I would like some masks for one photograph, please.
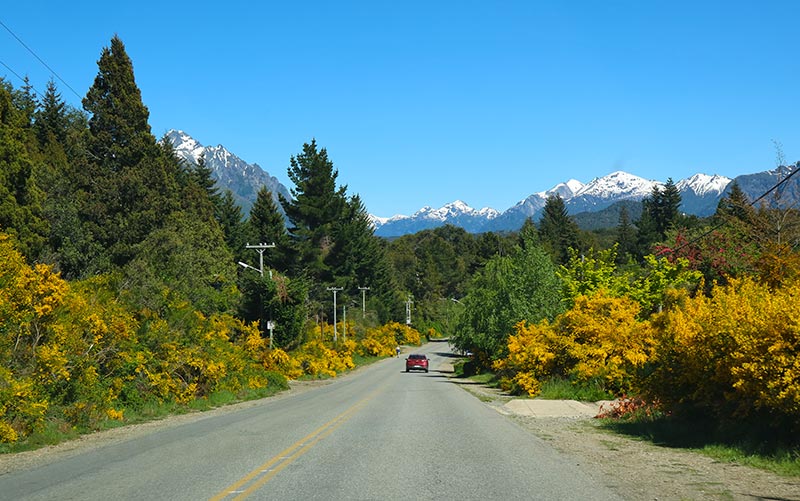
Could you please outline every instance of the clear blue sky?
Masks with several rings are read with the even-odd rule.
[[[115,33],[125,43],[156,137],[173,128],[184,130],[205,145],[222,144],[248,162],[256,162],[291,188],[287,175],[288,160],[313,138],[326,149],[350,194],[359,193],[371,213],[381,216],[412,213],[425,205],[439,207],[458,198],[476,208],[488,206],[503,211],[531,194],[572,178],[584,182],[620,169],[650,179],[676,181],[698,172],[733,176],[775,168],[777,140],[788,163],[800,160],[800,64],[798,36],[800,2],[794,1],[449,1],[230,1],[222,2],[5,2],[0,19],[82,97],[97,74],[96,59]],[[5,29],[0,26],[0,75],[21,86],[13,72],[29,76],[36,89],[43,90],[52,74]],[[80,98],[54,76],[65,101],[79,106]]]

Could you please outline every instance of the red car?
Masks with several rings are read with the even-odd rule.
[[[429,369],[429,359],[423,354],[410,354],[406,360],[406,372],[409,372],[411,370],[423,370],[427,373]]]

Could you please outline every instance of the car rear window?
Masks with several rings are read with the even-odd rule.
[[[422,355],[412,354],[408,357],[411,359],[424,359],[425,357],[425,355]]]

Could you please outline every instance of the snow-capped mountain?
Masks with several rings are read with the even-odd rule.
[[[419,210],[411,216],[397,215],[387,219],[372,217],[372,222],[376,229],[376,236],[395,236],[419,231],[449,224],[461,227],[470,232],[480,232],[487,223],[499,216],[499,212],[488,207],[477,210],[471,207],[462,201],[457,200],[438,209],[427,206]]]
[[[459,226],[470,232],[503,231],[517,231],[527,218],[538,220],[549,196],[558,195],[563,199],[569,214],[593,217],[589,213],[619,209],[618,203],[637,204],[652,193],[654,187],[664,185],[662,181],[649,180],[618,170],[584,184],[574,179],[561,183],[546,191],[536,192],[502,213],[492,208],[474,209],[462,201],[457,200],[437,209],[427,206],[410,216],[398,215],[388,218],[370,215],[377,236],[394,237],[448,224]],[[230,189],[246,215],[263,185],[272,192],[278,208],[277,195],[281,194],[287,199],[291,197],[289,190],[255,163],[249,164],[221,146],[205,147],[183,131],[171,130],[167,135],[179,156],[188,162],[195,163],[203,156],[221,190]],[[717,175],[696,174],[675,184],[681,195],[683,212],[703,217],[713,214],[721,198],[726,195],[732,179]],[[738,176],[735,180],[749,199],[754,200],[800,168],[799,163],[759,173]],[[800,205],[800,175],[792,178],[759,202],[772,206],[787,207]],[[607,214],[601,222],[607,226],[609,218]]]
[[[682,203],[680,208],[683,212],[705,217],[712,215],[716,210],[719,201],[725,189],[732,180],[727,177],[716,175],[711,176],[704,174],[696,174],[688,178],[680,181],[676,183],[676,187],[681,194]]]
[[[548,197],[552,195],[558,195],[565,200],[569,200],[584,187],[583,183],[571,178],[569,181],[561,183],[546,191],[535,193],[523,200],[499,215],[488,227],[491,227],[484,231],[513,231],[520,228],[523,222],[529,218],[536,218],[544,207]]]
[[[660,186],[664,184],[657,181],[649,180],[621,171],[616,171],[602,177],[596,178],[584,185],[570,198],[565,198],[565,204],[570,213],[575,213],[601,210],[621,200],[641,200],[652,193],[654,186]]]
[[[206,167],[212,169],[212,176],[223,190],[230,189],[236,202],[242,209],[246,217],[256,198],[258,192],[264,185],[271,191],[277,207],[282,211],[278,198],[279,193],[287,199],[291,198],[289,190],[274,177],[265,171],[256,163],[250,164],[229,151],[221,145],[213,147],[205,147],[185,132],[172,129],[166,135],[167,139],[171,141],[179,157],[192,164],[197,163],[200,157],[204,157]]]
[[[402,235],[447,224],[460,226],[471,232],[492,231],[517,231],[528,217],[538,221],[549,196],[560,195],[569,213],[574,215],[589,212],[598,212],[620,202],[639,202],[652,194],[654,187],[663,187],[664,182],[644,179],[626,172],[616,171],[602,177],[596,178],[585,184],[573,179],[557,185],[546,191],[534,193],[502,213],[491,209],[492,217],[481,220],[478,211],[463,207],[462,202],[455,202],[437,210],[426,207],[411,216],[395,216],[389,219],[373,218],[377,235],[389,237]],[[713,213],[722,194],[730,179],[722,176],[698,174],[675,184],[682,196],[682,211],[704,217]],[[466,215],[461,215],[459,211],[466,211]]]

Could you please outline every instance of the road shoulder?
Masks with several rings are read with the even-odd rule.
[[[693,499],[716,500],[743,500],[766,499],[800,500],[800,479],[783,477],[754,468],[733,463],[722,463],[695,451],[663,447],[641,440],[614,433],[601,427],[600,421],[593,418],[602,403],[591,403],[512,398],[496,389],[454,379],[450,379],[498,412],[507,416],[521,427],[545,441],[583,467],[588,474],[613,489],[626,500],[678,500]]]

